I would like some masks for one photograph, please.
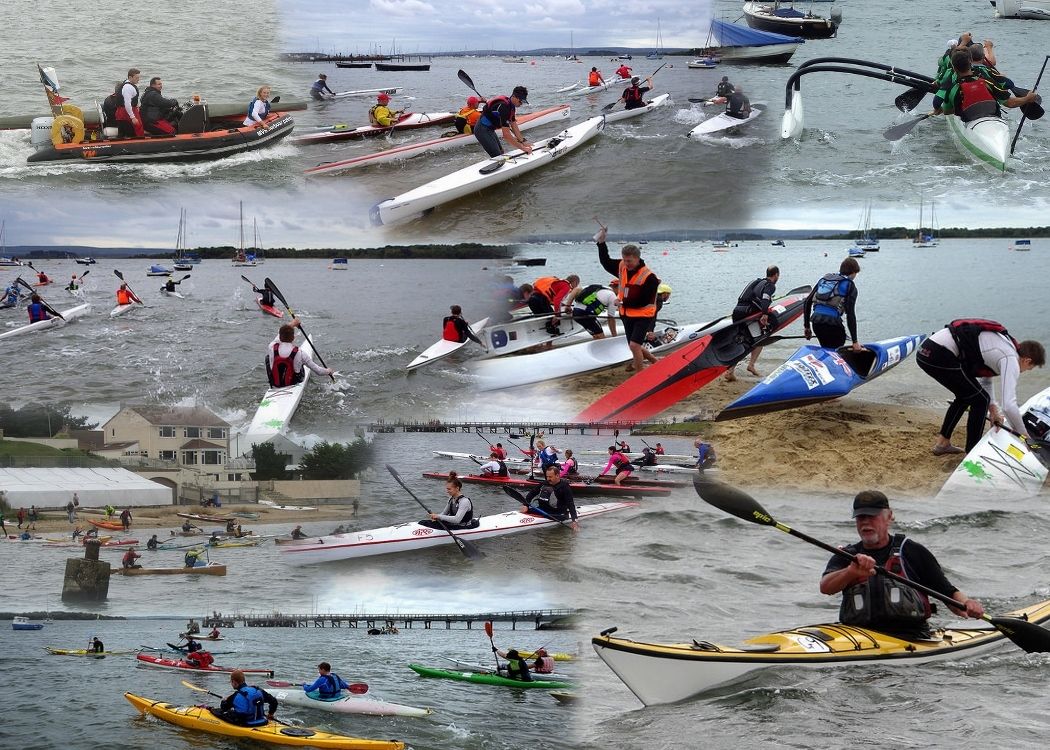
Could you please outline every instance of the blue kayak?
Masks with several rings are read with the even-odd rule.
[[[926,337],[924,333],[864,344],[864,350],[855,353],[847,345],[836,350],[808,344],[800,348],[757,385],[723,409],[716,417],[716,422],[809,405],[839,398],[888,371],[912,354]]]

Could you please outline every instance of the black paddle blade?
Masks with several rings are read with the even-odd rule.
[[[1020,109],[1027,119],[1032,120],[1037,120],[1042,118],[1045,112],[1040,103],[1036,102],[1031,102],[1021,106]]]
[[[711,479],[706,474],[698,474],[694,479],[694,487],[700,498],[709,504],[729,514],[750,522],[768,526],[778,526],[774,518],[751,496],[739,489]]]
[[[466,85],[470,88],[475,89],[474,84],[470,76],[463,70],[459,69],[457,73],[458,78]]]
[[[509,486],[503,486],[502,489],[508,496],[517,501],[523,505],[527,505],[524,495],[514,488]]]
[[[117,269],[113,269],[113,273],[120,279],[123,281],[124,277],[122,273]]]
[[[909,112],[915,108],[923,99],[927,93],[926,89],[912,88],[896,97],[894,101],[897,108],[903,112]]]
[[[490,174],[500,169],[507,162],[507,158],[502,158],[479,169],[479,174]]]
[[[884,131],[883,136],[886,140],[895,141],[900,139],[908,134],[921,122],[932,115],[925,114],[910,121],[896,125]]]
[[[264,278],[264,287],[273,293],[273,295],[283,303],[288,308],[288,303],[283,295],[269,277]]]
[[[1012,617],[988,617],[987,619],[1001,632],[1021,649],[1029,653],[1043,653],[1050,652],[1050,630],[1029,621]]]
[[[20,284],[32,292],[34,288],[19,276],[16,279],[16,283]]]
[[[252,281],[242,274],[241,277],[245,282],[255,287],[254,283]]]

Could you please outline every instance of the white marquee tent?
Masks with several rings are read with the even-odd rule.
[[[173,504],[172,489],[122,468],[0,468],[0,490],[4,491],[8,507],[15,508],[35,505],[39,508],[64,507],[72,498],[75,491],[78,495],[80,507],[101,508],[108,504],[116,506],[152,506]]]

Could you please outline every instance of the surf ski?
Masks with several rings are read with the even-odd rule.
[[[119,317],[129,312],[134,308],[138,306],[143,306],[142,303],[133,302],[123,305],[118,305],[112,309],[110,313],[109,312],[110,317]]]
[[[848,346],[832,349],[811,345],[802,346],[758,384],[724,408],[716,417],[716,421],[721,421],[810,405],[843,397],[856,388],[878,377],[909,357],[926,337],[925,333],[900,337],[864,344],[864,350],[856,353]]]
[[[670,487],[641,482],[621,485],[603,483],[590,483],[582,481],[570,481],[569,485],[575,495],[632,496],[665,495],[670,493]],[[541,480],[522,477],[502,477],[494,475],[469,475],[459,475],[460,482],[495,487],[510,487],[521,490],[529,490],[539,485]],[[424,472],[423,477],[447,481],[449,474],[438,472]]]
[[[250,454],[253,445],[265,443],[274,437],[285,432],[299,405],[312,375],[312,369],[303,366],[303,379],[294,385],[267,389],[250,424],[243,435],[244,454]],[[305,341],[297,345],[304,354],[314,355],[311,344]]]
[[[605,118],[597,116],[566,129],[554,137],[534,143],[531,154],[515,151],[476,163],[397,196],[379,202],[370,209],[369,218],[374,227],[417,219],[439,206],[480,191],[549,164],[579,147],[597,135],[604,128]]]
[[[298,145],[308,145],[358,139],[381,135],[394,131],[409,130],[427,127],[451,124],[455,117],[455,113],[445,112],[437,113],[403,113],[395,124],[386,127],[369,125],[357,127],[341,124],[304,131],[290,140]]]
[[[612,123],[628,119],[645,114],[659,107],[669,104],[670,94],[662,94],[646,102],[644,106],[631,109],[621,109],[604,115],[606,120],[606,124]]]
[[[281,546],[279,551],[285,561],[294,565],[316,564],[400,552],[404,552],[451,544],[454,540],[445,531],[411,522],[389,527],[318,537],[305,544]],[[562,525],[558,521],[543,516],[510,511],[477,518],[477,525],[472,528],[453,530],[454,535],[473,541]],[[632,502],[612,502],[577,506],[578,516],[582,519],[610,512],[635,508],[639,504]]]
[[[508,323],[490,325],[477,332],[479,337],[486,341],[488,349],[479,359],[485,359],[507,355],[537,346],[548,344],[561,346],[587,340],[592,336],[581,324],[569,315],[562,315],[555,323],[553,315],[540,316],[515,319]]]
[[[309,176],[327,174],[387,163],[424,154],[464,147],[478,143],[473,134],[456,134],[449,136],[444,136],[417,143],[406,144],[374,153],[337,161],[321,163],[304,171]],[[568,120],[571,108],[567,105],[558,105],[531,113],[517,115],[517,122],[520,130],[525,131],[543,125]]]
[[[81,304],[61,312],[62,318],[53,316],[45,320],[27,324],[13,329],[0,334],[0,339],[11,338],[25,334],[63,326],[67,323],[85,315],[90,311],[90,304]]]
[[[608,89],[619,85],[630,86],[632,78],[615,78],[607,80],[600,84],[593,86],[587,86],[570,92],[566,95],[573,97],[599,93]]]
[[[694,138],[710,135],[749,124],[763,113],[764,108],[757,106],[753,106],[747,118],[734,118],[725,112],[704,120],[687,133],[687,137]]]
[[[302,684],[283,681],[266,680],[266,686],[276,699],[282,704],[334,713],[387,716],[425,717],[433,712],[430,708],[422,708],[393,703],[352,693],[343,692],[332,698],[319,698],[316,693],[310,694],[304,692]]]
[[[430,346],[409,363],[406,368],[410,372],[445,358],[458,351],[471,341],[468,337],[464,342],[459,342],[443,339]],[[487,317],[469,325],[470,329],[477,335],[477,331],[485,327],[488,321]]]
[[[772,319],[766,330],[761,327],[757,313],[689,344],[633,376],[578,414],[573,421],[592,422],[623,420],[645,420],[672,406],[709,383],[745,357],[756,347],[769,343],[774,334],[802,316],[804,303],[811,288],[804,285],[773,302],[769,309]]]
[[[374,96],[383,93],[390,95],[399,94],[403,89],[403,87],[391,87],[385,88],[358,90],[352,90],[335,93],[331,98],[336,99]]]

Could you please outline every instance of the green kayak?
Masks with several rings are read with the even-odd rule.
[[[562,681],[536,680],[525,682],[490,673],[469,672],[427,667],[410,663],[408,667],[423,677],[438,678],[492,685],[508,686],[520,688],[538,688],[552,690],[571,688],[573,684]]]

